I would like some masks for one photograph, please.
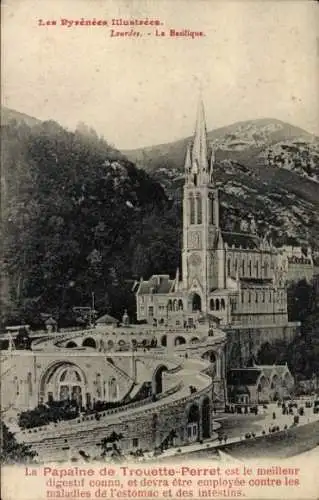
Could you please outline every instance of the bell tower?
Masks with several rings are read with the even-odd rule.
[[[183,249],[182,253],[183,287],[189,292],[200,296],[201,311],[208,312],[208,296],[211,289],[217,287],[217,264],[214,260],[219,238],[219,208],[218,191],[215,185],[214,176],[214,153],[210,149],[208,145],[205,116],[203,103],[200,98],[198,109],[195,130],[192,141],[187,148],[185,162],[185,180],[183,196]]]

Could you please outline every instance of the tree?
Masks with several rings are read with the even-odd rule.
[[[2,128],[3,142],[4,199],[3,208],[4,263],[2,271],[6,278],[1,299],[3,307],[3,323],[33,321],[40,313],[54,310],[61,320],[70,318],[73,306],[90,306],[92,291],[101,312],[106,309],[110,300],[113,315],[121,317],[123,294],[119,297],[118,290],[127,279],[131,278],[137,261],[139,270],[143,269],[143,262],[132,254],[137,244],[148,252],[147,244],[152,241],[152,234],[157,233],[157,242],[163,236],[176,246],[175,229],[175,220],[171,219],[163,231],[156,231],[165,212],[170,206],[163,188],[146,173],[138,169],[121,153],[113,148],[93,131],[83,124],[72,134],[50,120],[31,128],[13,123]],[[160,261],[156,263],[157,249],[151,261],[147,271],[156,272],[157,265],[172,268],[170,262],[174,255],[174,250],[166,254],[162,250]],[[149,234],[146,243],[141,229],[150,217],[152,224],[147,223]],[[124,302],[132,301],[126,289]]]
[[[100,445],[102,447],[102,451],[101,456],[104,457],[109,453],[110,453],[112,459],[116,461],[120,461],[121,460],[123,456],[121,451],[119,447],[118,448],[118,443],[122,438],[123,440],[123,434],[113,431],[108,437],[102,439]],[[111,443],[111,450],[109,446]]]
[[[14,341],[16,350],[17,349],[26,349],[30,350],[31,348],[31,340],[29,336],[29,334],[26,328],[22,327],[23,328],[20,328],[18,333]]]
[[[296,320],[303,321],[315,310],[316,306],[316,291],[314,283],[309,283],[305,280],[300,280],[299,282],[291,284],[288,290],[288,315],[291,320],[296,321]]]
[[[0,461],[3,464],[8,464],[29,463],[33,461],[37,454],[35,451],[31,450],[31,447],[27,445],[18,443],[14,437],[13,433],[11,433],[5,423],[1,423],[1,438]]]
[[[257,360],[258,364],[263,365],[267,365],[280,364],[284,362],[286,357],[287,343],[281,340],[277,340],[272,343],[267,342],[262,345],[258,353]]]

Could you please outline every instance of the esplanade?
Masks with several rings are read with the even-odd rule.
[[[37,450],[40,460],[64,458],[65,449],[77,451],[83,448],[97,454],[101,437],[110,435],[114,432],[122,434],[121,445],[122,450],[147,449],[172,445],[179,445],[212,437],[214,432],[213,413],[218,407],[223,407],[226,397],[224,351],[225,335],[220,330],[212,329],[210,336],[203,337],[200,330],[151,331],[148,325],[121,325],[117,327],[94,328],[86,330],[51,334],[32,342],[31,350],[20,350],[10,349],[3,352],[2,361],[4,380],[7,389],[3,395],[2,406],[7,409],[6,419],[16,434],[17,439],[31,444]],[[72,400],[78,409],[76,418],[49,422],[44,425],[27,424],[26,428],[14,426],[18,416],[31,414],[40,405],[47,405]],[[224,392],[219,390],[224,385]],[[166,334],[166,342],[162,340]]]

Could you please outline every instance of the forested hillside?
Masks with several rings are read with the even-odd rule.
[[[75,133],[67,131],[53,121],[28,125],[23,121],[9,120],[2,128],[2,234],[3,248],[2,271],[2,323],[26,322],[40,327],[40,313],[52,313],[62,326],[75,321],[71,311],[74,306],[89,306],[94,292],[96,309],[100,314],[108,311],[120,318],[127,306],[132,316],[134,309],[134,297],[129,293],[134,278],[165,270],[173,274],[178,264],[176,241],[180,216],[175,205],[169,202],[162,187],[142,170],[138,169],[122,155],[82,124]]]

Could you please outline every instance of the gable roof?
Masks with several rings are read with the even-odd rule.
[[[236,233],[226,232],[222,231],[222,236],[225,243],[227,243],[228,247],[232,247],[233,246],[237,248],[242,247],[240,248],[255,249],[259,249],[260,243],[258,236],[246,233]]]
[[[96,323],[99,324],[116,324],[120,322],[115,318],[110,315],[106,314],[97,319]]]
[[[262,278],[245,277],[241,277],[239,278],[241,285],[249,287],[258,286],[268,286],[273,284],[273,280],[270,278],[266,278],[262,279]]]
[[[148,294],[152,293],[157,294],[166,294],[170,293],[175,282],[175,280],[171,280],[168,275],[153,275],[149,280],[145,281],[141,281],[137,291],[140,294]]]

